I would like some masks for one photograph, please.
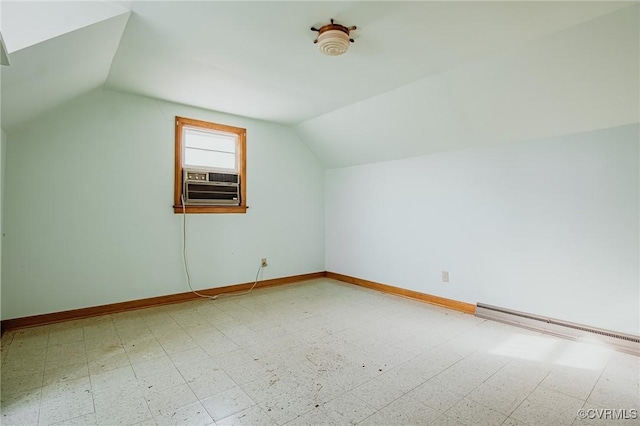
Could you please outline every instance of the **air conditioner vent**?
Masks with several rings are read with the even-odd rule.
[[[212,172],[210,173],[209,174],[209,181],[221,182],[238,183],[238,176],[237,174],[233,174],[217,173]]]
[[[217,205],[236,206],[240,205],[239,176],[234,173],[220,173],[197,170],[185,170],[183,174],[183,192],[185,205]]]

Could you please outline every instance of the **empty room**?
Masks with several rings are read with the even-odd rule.
[[[640,3],[633,1],[1,1],[0,16],[0,173],[1,425],[563,425],[640,424]]]

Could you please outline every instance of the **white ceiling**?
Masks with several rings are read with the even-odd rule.
[[[295,127],[301,138],[327,167],[336,167],[413,157],[445,151],[548,138],[640,122],[640,65],[640,8],[636,5],[603,16],[520,46],[512,51],[479,59],[301,123]]]
[[[357,158],[338,159],[340,149],[322,134],[331,125],[337,133],[357,137],[363,124],[381,119],[380,111],[387,113],[385,96],[406,93],[393,102],[411,101],[418,107],[429,100],[416,99],[410,85],[437,85],[462,69],[473,69],[477,64],[504,63],[503,58],[528,46],[634,4],[630,2],[485,2],[481,1],[461,2],[345,2],[311,1],[289,2],[157,1],[85,2],[2,2],[0,23],[12,66],[2,68],[2,127],[8,131],[34,116],[85,91],[99,86],[273,122],[296,126],[303,139],[328,167],[394,158],[392,154],[359,155],[360,144],[349,145]],[[327,57],[317,52],[310,27],[325,24],[331,18],[344,25],[358,25],[350,51],[341,57]],[[435,87],[444,109],[433,103],[422,106],[443,116],[434,124],[454,126],[467,100],[460,91],[447,98],[446,86]],[[417,148],[413,145],[399,146],[403,157],[432,151]],[[373,106],[382,100],[375,113],[359,117],[358,105]],[[496,69],[484,64],[478,74],[490,79]],[[340,124],[346,107],[351,121],[359,118],[360,125]],[[443,133],[436,125],[436,132],[419,143],[426,146]],[[350,139],[340,138],[340,144],[351,144]],[[418,129],[429,136],[429,128]],[[474,79],[475,84],[484,85],[482,80]],[[463,72],[461,82],[469,76]],[[447,149],[435,144],[436,150]]]
[[[107,87],[285,124],[295,124],[459,65],[585,21],[620,7],[617,3],[473,2],[173,2],[120,2],[133,12],[107,80]],[[312,42],[317,34],[309,30],[326,22],[331,18],[346,25],[358,25],[354,35],[355,42],[347,55],[337,57],[320,55]]]
[[[2,66],[0,75],[1,103],[1,125],[4,130],[9,130],[50,109],[63,102],[103,85],[106,79],[129,16],[129,11],[119,6],[104,2],[83,3],[79,2],[23,2],[1,1],[0,6],[0,27],[9,55],[10,66]]]

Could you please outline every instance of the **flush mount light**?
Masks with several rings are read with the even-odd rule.
[[[314,43],[317,43],[320,51],[324,54],[332,56],[336,56],[345,53],[348,49],[350,41],[352,44],[354,41],[350,36],[350,31],[356,30],[356,26],[347,27],[339,24],[335,24],[333,19],[331,19],[329,24],[323,26],[319,29],[311,26],[311,30],[319,33]]]

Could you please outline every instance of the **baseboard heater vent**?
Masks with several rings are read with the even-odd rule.
[[[501,322],[522,327],[573,340],[579,341],[592,342],[596,341],[613,347],[617,350],[635,355],[640,357],[640,337],[596,328],[588,326],[516,311],[490,305],[478,303],[475,316],[482,318]]]

